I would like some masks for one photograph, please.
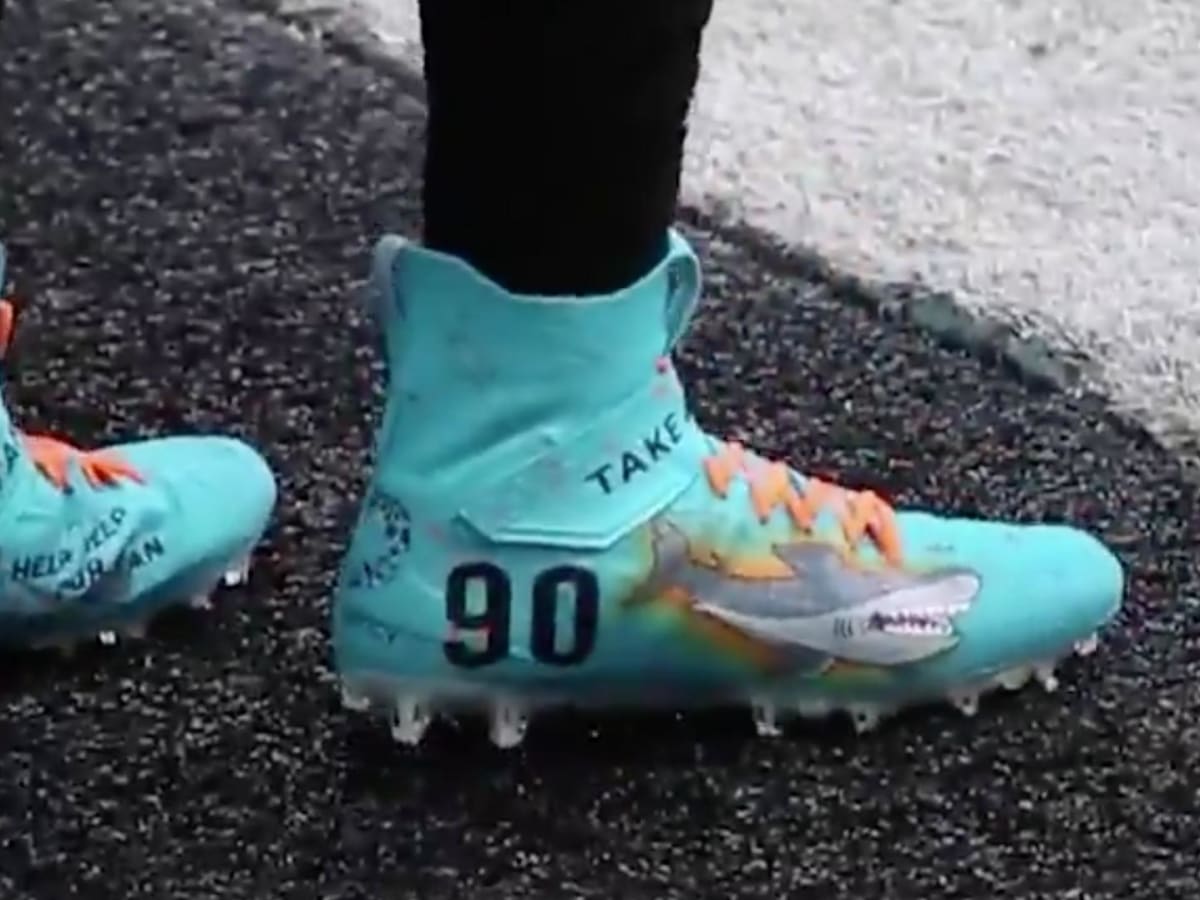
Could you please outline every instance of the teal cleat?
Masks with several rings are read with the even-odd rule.
[[[776,733],[787,717],[847,713],[861,730],[902,708],[946,698],[973,714],[980,694],[994,687],[1016,688],[1035,677],[1052,689],[1057,659],[1095,649],[1097,631],[1119,608],[1123,590],[1122,566],[1098,540],[1068,527],[1010,525],[895,511],[878,497],[810,478],[701,431],[668,356],[687,327],[699,294],[699,263],[682,238],[673,234],[669,254],[657,269],[625,291],[604,298],[513,297],[457,259],[384,238],[377,248],[369,299],[383,326],[392,381],[378,443],[378,464],[343,566],[333,606],[333,644],[346,705],[387,713],[398,741],[417,743],[435,714],[477,710],[490,714],[492,741],[509,747],[522,739],[528,711],[558,705],[689,707],[746,703],[761,733]]]
[[[246,444],[227,438],[180,437],[132,443],[86,453],[52,438],[27,435],[15,429],[4,402],[0,400],[0,629],[0,644],[12,647],[59,647],[69,651],[79,642],[98,637],[103,644],[115,643],[120,635],[138,636],[156,613],[171,605],[208,606],[210,593],[218,583],[235,584],[247,578],[250,554],[265,530],[275,502],[275,481],[265,461]],[[0,302],[0,351],[7,352],[14,331],[15,307],[10,300]],[[0,245],[0,287],[4,282],[4,251]]]

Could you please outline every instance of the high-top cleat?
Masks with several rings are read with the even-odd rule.
[[[699,294],[699,265],[684,241],[673,234],[669,257],[641,282],[613,296],[577,298],[511,296],[461,261],[386,238],[378,245],[369,297],[384,327],[391,385],[379,439],[377,468],[340,576],[332,614],[335,654],[347,706],[386,712],[398,741],[416,743],[436,713],[478,709],[490,713],[492,740],[504,747],[521,741],[528,710],[551,705],[749,705],[760,733],[774,734],[787,717],[848,713],[861,730],[902,707],[946,698],[970,715],[982,691],[999,686],[1015,689],[1034,677],[1053,689],[1055,662],[1067,654],[1094,650],[1097,629],[1118,610],[1124,582],[1120,564],[1095,538],[1069,527],[1008,525],[894,511],[878,497],[812,479],[704,434],[692,416],[668,356],[687,325]]]
[[[276,496],[274,479],[264,460],[246,444],[227,438],[181,437],[130,443],[87,453],[55,439],[19,433],[0,399],[0,645],[71,649],[82,640],[97,638],[104,644],[116,643],[119,635],[139,636],[153,615],[172,604],[205,607],[217,583],[235,584],[247,578],[249,557],[268,523]],[[0,350],[6,358],[15,329],[16,307],[11,300],[0,301]],[[4,251],[0,245],[0,289],[4,284]]]

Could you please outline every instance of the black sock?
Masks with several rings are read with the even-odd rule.
[[[460,256],[513,292],[560,295],[606,294],[630,285],[661,261],[677,203],[686,119],[698,72],[701,34],[712,10],[710,0],[421,0],[429,115],[424,195],[426,245]]]

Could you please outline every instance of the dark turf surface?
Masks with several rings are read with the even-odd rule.
[[[898,326],[881,323],[735,243],[692,232],[709,253],[711,296],[684,363],[708,420],[808,466],[852,475],[874,470],[904,499],[1026,519],[1073,516],[1118,542],[1133,572],[1131,608],[1096,662],[1072,666],[1059,697],[1031,691],[987,704],[976,721],[931,711],[859,740],[842,725],[770,743],[750,739],[749,717],[551,722],[535,729],[524,751],[503,757],[472,734],[447,734],[413,754],[335,708],[325,644],[326,592],[362,477],[378,372],[365,326],[349,296],[364,268],[366,241],[383,226],[414,227],[421,109],[383,76],[291,41],[277,26],[199,3],[187,14],[148,0],[41,0],[9,10],[0,39],[0,227],[40,300],[24,336],[21,378],[12,398],[24,421],[88,440],[180,429],[231,429],[261,443],[282,475],[283,504],[249,590],[230,593],[215,616],[165,621],[147,644],[75,659],[20,658],[0,668],[0,897],[7,898],[623,898],[1194,898],[1200,845],[1200,623],[1195,496],[1168,457],[1091,401],[1029,392],[1004,375]]]

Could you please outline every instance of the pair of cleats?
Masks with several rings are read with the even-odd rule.
[[[1095,650],[1098,630],[1117,613],[1124,588],[1121,565],[1098,540],[1074,528],[966,520],[893,509],[877,496],[811,478],[704,433],[692,415],[671,360],[701,294],[698,261],[682,238],[672,233],[664,261],[639,282],[610,296],[578,297],[513,296],[462,261],[387,236],[377,245],[367,298],[384,334],[390,380],[373,477],[339,575],[330,628],[345,705],[386,715],[396,740],[415,745],[438,715],[484,712],[497,746],[519,744],[533,710],[561,706],[748,706],[759,734],[777,734],[789,718],[848,714],[861,731],[901,708],[945,699],[972,715],[982,692],[1036,681],[1053,691],[1058,660]],[[177,437],[85,451],[16,430],[0,403],[0,643],[37,647],[142,633],[148,620],[173,605],[206,606],[214,586],[245,579],[252,550],[266,530],[277,494],[269,467],[251,447],[228,438]],[[0,303],[0,348],[7,348],[14,330],[15,306]]]

